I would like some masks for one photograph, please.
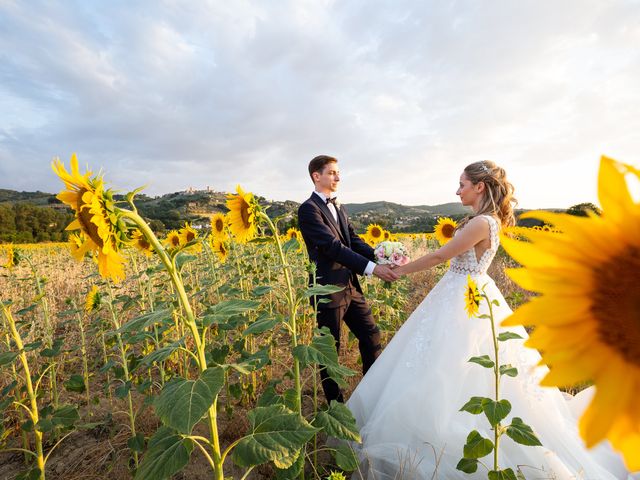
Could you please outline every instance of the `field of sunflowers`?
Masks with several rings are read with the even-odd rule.
[[[212,215],[210,231],[199,231],[188,225],[159,239],[135,209],[135,191],[127,195],[127,202],[117,203],[101,176],[80,171],[74,155],[69,172],[59,160],[52,167],[65,185],[58,197],[76,212],[69,244],[0,245],[2,320],[0,327],[0,407],[0,478],[135,479],[187,478],[192,479],[347,478],[359,465],[348,443],[331,440],[359,441],[359,434],[351,413],[342,403],[325,404],[319,383],[318,365],[326,365],[331,376],[349,392],[361,376],[356,346],[350,337],[337,356],[332,335],[317,329],[310,298],[331,292],[337,287],[308,284],[314,273],[298,230],[278,231],[278,221],[261,208],[252,193],[239,189],[227,199],[228,214]],[[630,295],[638,294],[637,283],[640,211],[626,188],[625,175],[640,175],[634,168],[603,157],[600,178],[603,215],[581,218],[543,212],[531,213],[554,227],[512,230],[489,272],[515,311],[510,323],[536,326],[530,344],[544,351],[545,360],[556,365],[544,382],[566,388],[584,382],[595,383],[599,391],[580,426],[589,445],[607,437],[632,468],[640,463],[640,413],[629,393],[640,391],[640,328]],[[368,277],[363,288],[387,341],[448,267],[444,266],[389,285]],[[401,241],[414,258],[433,250],[452,237],[456,222],[443,218],[432,233],[400,235],[371,224],[362,236],[371,246],[385,240]],[[622,282],[601,283],[595,308],[592,277],[601,274],[604,261]],[[607,310],[616,308],[615,327],[629,335],[596,334]],[[580,340],[594,356],[609,362],[605,372],[588,370],[594,364],[574,342]],[[619,267],[619,259],[634,259],[632,275]],[[621,218],[635,222],[634,233],[625,235]],[[616,404],[618,416],[611,414],[606,399]],[[598,245],[600,254],[589,254],[591,245]],[[621,394],[612,401],[611,391]]]

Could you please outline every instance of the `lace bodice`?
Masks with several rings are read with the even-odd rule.
[[[499,243],[499,226],[498,222],[494,217],[487,215],[480,216],[486,219],[489,225],[490,231],[490,246],[482,255],[478,260],[474,247],[451,259],[450,271],[455,273],[462,274],[481,275],[486,273],[498,249]]]

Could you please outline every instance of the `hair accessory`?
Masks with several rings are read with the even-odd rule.
[[[487,172],[488,174],[489,170],[485,163],[482,162],[481,165],[481,167],[486,174]]]

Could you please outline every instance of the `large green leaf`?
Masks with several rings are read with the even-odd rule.
[[[339,364],[337,351],[335,345],[335,340],[332,335],[323,332],[314,336],[310,345],[299,345],[293,349],[293,356],[298,359],[303,367],[308,365],[315,364],[326,366],[328,375],[341,386],[347,386],[344,377],[349,376],[354,376],[356,372]]]
[[[249,325],[242,334],[243,336],[254,335],[259,334],[272,329],[277,325],[281,324],[284,320],[283,315],[276,315],[275,317],[268,315],[262,315],[254,322]]]
[[[277,393],[275,388],[278,382],[279,381],[271,381],[263,391],[259,398],[258,397],[257,406],[262,407],[284,403],[282,396]]]
[[[135,475],[135,480],[163,480],[169,478],[186,466],[189,460],[193,447],[192,441],[183,437],[168,427],[163,426],[158,429],[154,436],[150,439],[147,451],[143,458]]]
[[[0,355],[0,367],[11,364],[15,359],[18,355],[18,353],[16,352],[1,352]]]
[[[480,397],[474,396],[458,411],[466,411],[473,414],[480,414],[483,410],[482,406],[484,401],[489,399],[485,397]]]
[[[327,410],[319,412],[312,422],[314,426],[322,428],[329,435],[337,438],[359,442],[361,442],[361,438],[355,420],[352,413],[346,405],[333,400]]]
[[[83,376],[78,374],[72,374],[68,380],[64,384],[66,390],[81,393],[85,391],[85,385]]]
[[[354,471],[358,466],[358,459],[353,449],[348,445],[340,445],[335,448],[334,455],[337,466],[341,469],[347,471]]]
[[[494,447],[492,441],[481,436],[478,431],[475,430],[470,432],[466,440],[466,443],[463,448],[463,452],[464,458],[471,459],[477,459],[485,456],[492,452]]]
[[[504,470],[492,470],[488,472],[488,480],[518,480],[514,472],[511,468],[508,468]]]
[[[285,469],[275,468],[275,478],[271,480],[290,480],[299,478],[302,471],[304,467],[305,461],[305,457],[297,452],[297,457],[291,466]]]
[[[164,424],[184,434],[190,434],[194,426],[212,405],[215,398],[224,384],[224,372],[222,368],[216,367],[210,367],[202,373],[198,380],[187,380],[183,378],[177,378],[167,383],[154,403],[156,413]]]
[[[160,322],[171,319],[171,309],[160,309],[155,311],[144,314],[129,321],[120,327],[116,332],[120,333],[137,332],[142,330],[147,327]]]
[[[526,425],[520,417],[514,417],[510,425],[506,429],[506,434],[519,444],[531,446],[541,446],[542,444],[533,431],[530,426]]]
[[[274,405],[266,407],[259,407],[249,412],[248,417],[251,425],[249,433],[237,444],[233,451],[233,458],[238,465],[247,467],[271,461],[279,468],[283,469],[288,468],[297,460],[300,451],[305,444],[318,430],[311,425],[298,414],[281,405]]]
[[[52,343],[51,347],[45,348],[40,351],[40,355],[44,357],[54,357],[60,355],[62,346],[64,342],[64,338],[60,337],[56,337]]]
[[[239,362],[224,365],[225,368],[232,368],[243,374],[247,374],[260,369],[269,364],[271,360],[269,354],[270,346],[267,345],[260,350],[248,356],[242,357]]]
[[[170,344],[153,351],[142,358],[137,368],[145,366],[149,366],[157,362],[161,362],[165,360],[174,352],[184,345],[184,339],[180,339]]]
[[[41,417],[36,426],[39,431],[46,432],[50,431],[56,428],[62,428],[71,427],[79,418],[78,409],[71,405],[63,405],[56,409],[48,407],[43,408],[40,413]]]
[[[504,364],[499,367],[499,371],[500,375],[506,375],[511,377],[515,377],[518,375],[518,371],[516,367],[514,367],[510,364]]]
[[[257,297],[263,296],[273,290],[273,287],[269,285],[265,285],[261,286],[258,286],[253,289],[251,293],[252,296]]]
[[[478,364],[486,368],[493,368],[495,364],[490,358],[488,355],[485,355],[481,356],[472,357],[467,361],[469,362]]]
[[[127,442],[127,446],[133,451],[140,453],[142,453],[144,449],[145,439],[144,434],[137,432],[135,436],[129,438]]]
[[[220,302],[207,309],[206,313],[202,318],[203,325],[208,326],[214,324],[226,323],[229,319],[231,317],[254,310],[260,306],[260,302],[255,300],[233,299]]]
[[[508,332],[503,332],[498,335],[497,340],[500,341],[505,341],[513,339],[522,339],[523,337],[518,334],[514,332],[506,331]]]
[[[482,403],[482,408],[488,420],[492,427],[494,427],[507,416],[510,412],[512,407],[509,401],[505,399],[503,399],[497,402],[495,400],[486,398]]]
[[[198,257],[194,255],[189,254],[184,251],[180,251],[176,256],[175,259],[176,267],[180,270],[188,263],[197,260]]]
[[[286,253],[292,250],[297,250],[300,248],[300,244],[296,238],[291,238],[282,247],[284,252]]]
[[[470,474],[476,472],[478,467],[478,460],[476,459],[462,458],[456,466],[456,469],[464,472]]]

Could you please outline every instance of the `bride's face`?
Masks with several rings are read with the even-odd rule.
[[[474,207],[478,204],[483,194],[484,184],[481,182],[475,185],[469,180],[463,171],[459,181],[459,187],[456,193],[460,198],[462,205]]]

